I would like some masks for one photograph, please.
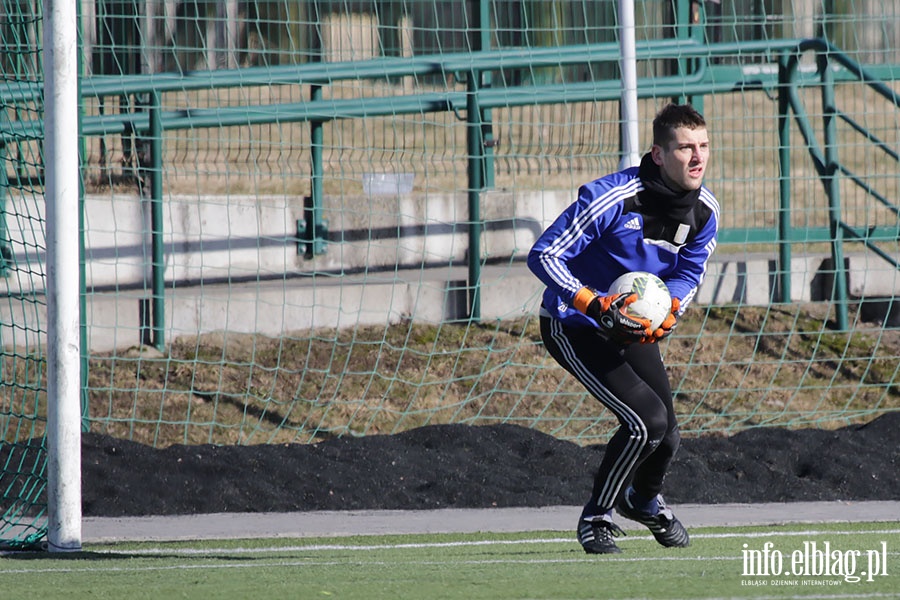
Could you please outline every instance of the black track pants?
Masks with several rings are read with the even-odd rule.
[[[585,508],[586,514],[600,515],[612,508],[621,492],[631,483],[639,494],[649,499],[660,493],[666,473],[678,447],[680,439],[668,377],[657,344],[634,344],[624,347],[605,340],[592,329],[566,327],[556,319],[542,316],[540,321],[543,342],[551,356],[573,376],[618,419],[620,426],[610,440],[596,475],[591,498]]]

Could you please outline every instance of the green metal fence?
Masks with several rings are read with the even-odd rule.
[[[310,123],[312,140],[320,140],[311,147],[311,193],[308,199],[308,219],[297,224],[298,251],[310,257],[324,251],[329,231],[322,221],[323,123],[340,119],[448,112],[463,116],[468,134],[468,189],[472,195],[467,218],[470,248],[477,248],[482,232],[478,198],[494,170],[493,157],[487,151],[491,123],[484,118],[487,110],[519,106],[614,101],[621,95],[618,80],[496,88],[480,86],[486,75],[503,67],[511,69],[563,67],[591,62],[615,62],[620,52],[616,44],[602,44],[518,51],[488,51],[457,56],[445,55],[353,62],[232,70],[161,76],[95,77],[84,81],[83,94],[97,98],[144,95],[150,99],[143,111],[84,117],[82,131],[86,136],[136,135],[148,143],[150,160],[146,170],[155,177],[149,187],[155,219],[161,219],[163,157],[166,131],[297,122]],[[839,307],[839,327],[847,328],[846,274],[841,247],[845,233],[878,250],[877,242],[898,239],[897,225],[875,225],[862,232],[842,219],[837,174],[849,177],[879,203],[897,215],[897,206],[843,165],[835,152],[838,146],[832,121],[839,113],[834,105],[836,81],[858,81],[899,109],[897,92],[825,40],[708,44],[674,40],[640,45],[637,56],[640,61],[696,60],[693,73],[660,77],[638,84],[639,98],[689,97],[699,104],[704,96],[757,88],[772,90],[780,96],[778,122],[795,120],[828,192],[829,226],[798,230],[782,221],[779,229],[756,227],[735,228],[722,232],[721,243],[768,242],[778,244],[782,264],[790,264],[791,244],[816,240],[830,241],[836,270],[835,299]],[[159,98],[169,92],[266,86],[288,83],[313,86],[314,92],[309,101],[278,104],[164,111]],[[399,96],[327,100],[321,98],[321,87],[347,80],[378,80],[394,77],[430,76],[451,74],[466,85],[465,91],[452,90]],[[163,291],[162,224],[154,220],[153,281],[154,345],[164,346],[162,306]],[[737,73],[730,68],[718,69],[709,63],[747,53],[771,56],[776,69],[733,78]],[[816,141],[815,128],[800,98],[801,88],[820,88],[829,111],[823,118],[825,156]],[[470,251],[470,317],[478,319],[479,251]],[[40,137],[40,121],[13,122],[6,131],[11,139]],[[853,123],[860,134],[896,161],[898,154],[859,124]],[[803,73],[798,68],[801,53],[816,51],[816,71]],[[782,167],[787,177],[790,145],[788,129],[782,126]],[[782,297],[790,297],[789,269],[781,269]],[[782,190],[780,213],[790,214],[790,189]],[[898,267],[895,257],[879,249],[883,257]]]

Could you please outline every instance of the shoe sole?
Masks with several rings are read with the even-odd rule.
[[[609,549],[603,551],[590,549],[586,547],[582,546],[583,549],[586,554],[596,555],[613,554],[621,554],[622,550],[616,546]]]

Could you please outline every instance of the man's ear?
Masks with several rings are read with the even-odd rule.
[[[662,155],[662,148],[658,145],[654,144],[651,148],[651,157],[654,163],[658,166],[662,166],[663,163],[661,153]]]

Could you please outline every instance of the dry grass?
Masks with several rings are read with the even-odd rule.
[[[309,442],[335,435],[367,435],[392,433],[428,424],[510,422],[583,443],[602,442],[615,423],[542,349],[535,319],[485,325],[447,324],[437,327],[407,322],[390,326],[304,332],[279,338],[221,334],[175,340],[166,357],[135,351],[127,355],[93,357],[89,384],[93,430],[160,446],[176,443],[254,443]],[[871,419],[875,415],[900,408],[900,332],[861,322],[849,333],[832,332],[824,323],[824,305],[696,310],[664,348],[686,434],[723,433],[759,425],[834,427]]]
[[[480,425],[502,422],[520,425],[584,444],[604,442],[616,421],[543,351],[535,318],[486,324],[450,323],[437,326],[406,322],[386,326],[302,331],[278,337],[225,333],[175,339],[164,356],[149,347],[91,357],[87,386],[91,430],[160,447],[179,444],[311,443],[331,436],[388,434],[430,424],[461,423]],[[851,332],[834,332],[829,326],[827,304],[760,307],[696,307],[662,348],[668,366],[684,435],[727,434],[758,425],[830,428],[868,421],[882,413],[900,410],[900,330],[854,318]],[[8,355],[4,360],[5,407],[1,421],[8,444],[42,435],[46,417],[46,359],[31,355]]]

